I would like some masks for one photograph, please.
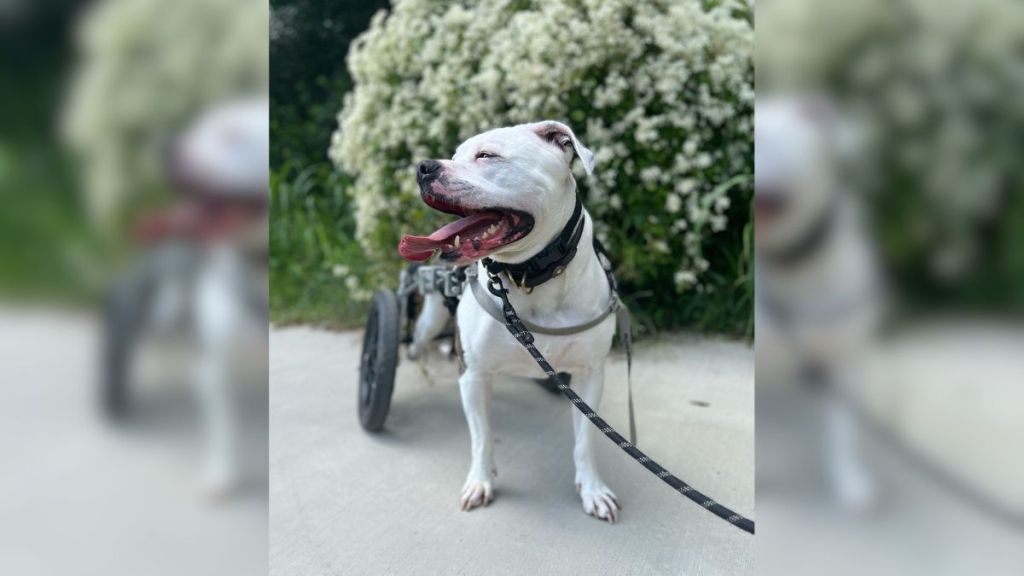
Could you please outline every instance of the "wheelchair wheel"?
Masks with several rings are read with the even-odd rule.
[[[129,400],[129,373],[140,320],[138,317],[143,288],[135,277],[130,276],[116,284],[106,297],[104,309],[102,348],[103,346],[100,380],[100,406],[103,416],[112,421],[120,420],[127,415]]]
[[[358,411],[362,427],[369,432],[375,432],[381,429],[390,407],[398,358],[400,320],[398,299],[395,293],[388,291],[377,291],[374,296],[365,329],[361,359],[358,398]]]

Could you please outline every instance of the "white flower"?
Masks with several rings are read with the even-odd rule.
[[[666,203],[665,207],[668,212],[674,214],[678,212],[682,206],[682,200],[677,194],[671,193],[666,197]]]
[[[662,174],[660,168],[654,166],[650,167],[647,167],[641,170],[640,174],[640,178],[644,183],[653,184],[658,181]]]
[[[679,195],[686,196],[695,190],[696,186],[696,182],[690,178],[684,178],[677,181],[674,187],[674,191]]]
[[[680,270],[675,273],[674,277],[674,281],[677,287],[683,288],[684,287],[691,286],[697,282],[697,276],[693,271],[687,270]]]

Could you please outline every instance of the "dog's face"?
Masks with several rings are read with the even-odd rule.
[[[234,102],[214,108],[198,119],[174,142],[168,162],[167,171],[174,185],[187,191],[236,196],[266,196],[268,187],[269,117],[268,100],[262,98]]]
[[[426,160],[417,167],[417,180],[423,202],[437,210],[461,217],[428,236],[404,236],[398,249],[402,256],[410,260],[425,261],[437,250],[445,262],[463,265],[487,257],[513,262],[525,260],[543,248],[565,225],[564,218],[553,218],[551,213],[562,213],[559,209],[574,202],[575,184],[571,170],[572,159],[578,155],[589,175],[593,166],[593,154],[582,146],[568,126],[553,120],[496,129],[472,137],[459,146],[451,160]]]
[[[836,178],[838,128],[834,114],[825,102],[801,97],[779,97],[758,101],[755,122],[755,228],[758,248],[768,250],[782,249],[801,238],[828,210],[838,189]]]

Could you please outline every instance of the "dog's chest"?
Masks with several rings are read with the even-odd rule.
[[[558,372],[572,372],[592,368],[596,362],[601,362],[608,351],[607,346],[601,351],[595,339],[586,335],[553,337],[537,335],[534,342],[536,348]],[[509,340],[495,347],[498,355],[498,372],[525,377],[542,377],[543,372],[529,352],[509,335]]]
[[[613,320],[610,316],[606,321],[597,326],[577,334],[562,336],[535,334],[534,346],[557,371],[570,373],[593,369],[603,362],[609,351],[614,327]],[[513,338],[506,328],[496,322],[488,322],[488,327],[475,342],[463,341],[470,355],[467,362],[487,371],[525,377],[542,377],[544,373],[526,348]]]
[[[568,282],[568,273],[528,295],[510,293],[510,300],[521,319],[536,325],[561,328],[583,325],[603,312],[610,296],[601,271],[597,268],[595,262],[573,261],[577,266],[588,262],[592,267],[573,276],[574,282]],[[459,309],[458,319],[466,358],[467,368],[527,377],[540,377],[544,375],[531,354],[511,335],[502,322],[488,314],[472,296]],[[534,346],[557,371],[574,372],[591,369],[603,362],[609,351],[614,328],[614,316],[610,315],[599,324],[576,334],[562,335],[534,334]],[[599,287],[595,289],[570,289],[571,286]]]

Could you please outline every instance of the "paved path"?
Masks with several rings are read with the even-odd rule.
[[[610,526],[585,515],[573,488],[570,406],[526,379],[501,381],[495,385],[493,411],[498,469],[497,498],[489,507],[466,513],[458,509],[458,495],[468,464],[468,433],[460,406],[454,363],[436,357],[423,368],[408,360],[400,365],[391,413],[383,434],[366,435],[356,417],[356,387],[361,334],[297,327],[270,331],[271,573],[282,576],[348,574],[482,575],[497,574],[687,574],[728,575],[753,573],[753,539],[670,490],[601,436],[598,440],[598,456],[605,478],[624,504],[619,523]],[[741,343],[676,336],[664,341],[640,343],[633,366],[640,446],[679,476],[745,514],[754,515],[754,368],[752,349]],[[626,429],[624,356],[615,355],[609,363],[606,391],[600,410],[618,429]]]
[[[94,576],[173,576],[256,576],[267,573],[266,384],[261,376],[239,391],[245,483],[243,491],[228,500],[212,502],[204,496],[200,479],[200,432],[194,393],[182,377],[184,361],[168,365],[162,379],[144,382],[134,390],[131,415],[122,425],[112,426],[97,415],[99,323],[95,315],[51,309],[22,310],[0,303],[0,454],[4,455],[0,483],[0,574],[73,574]]]

